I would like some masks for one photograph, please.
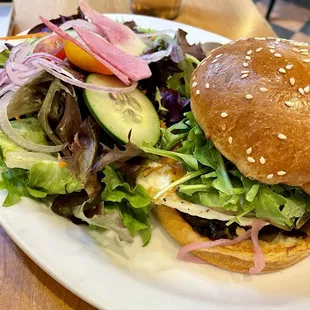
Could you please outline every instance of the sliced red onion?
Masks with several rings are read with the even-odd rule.
[[[26,149],[34,152],[51,153],[58,152],[64,149],[66,146],[65,144],[61,145],[53,146],[49,146],[35,143],[31,141],[26,139],[17,133],[11,124],[8,118],[7,112],[7,108],[9,104],[11,98],[14,92],[9,92],[3,96],[0,100],[0,126],[4,133],[12,140],[17,144]]]
[[[38,60],[38,64],[40,64],[42,68],[54,76],[65,82],[70,84],[81,88],[86,89],[97,91],[103,91],[111,93],[127,93],[132,91],[137,88],[138,83],[132,80],[132,84],[130,86],[115,88],[117,87],[103,87],[98,85],[86,83],[79,80],[72,76],[69,72],[67,72],[66,76],[62,74],[64,70],[61,66],[56,69],[56,65],[46,61]],[[67,76],[71,75],[72,77]]]
[[[9,61],[12,62],[21,62],[28,54],[31,50],[31,45],[28,43],[21,43],[12,48],[9,55]]]
[[[214,241],[202,242],[193,243],[188,245],[181,248],[178,254],[178,258],[181,260],[191,262],[197,262],[197,258],[190,254],[191,251],[193,251],[201,249],[207,249],[218,246],[229,246],[234,245],[240,242],[250,238],[252,230],[253,229],[251,229],[247,231],[242,235],[232,240],[228,239],[219,239]]]
[[[266,222],[262,220],[254,220],[252,226],[251,233],[251,237],[253,245],[254,251],[254,258],[253,256],[254,262],[254,267],[250,268],[250,274],[257,274],[261,272],[265,267],[265,258],[263,253],[259,245],[258,236],[259,232],[266,224]]]
[[[2,96],[13,89],[14,87],[14,85],[10,83],[11,84],[6,84],[6,85],[1,87],[0,90],[0,97]]]
[[[74,26],[80,26],[88,29],[96,33],[100,34],[96,26],[93,24],[85,20],[79,19],[75,20],[70,20],[66,22],[59,27],[60,29],[65,31],[66,30],[71,28]]]
[[[137,33],[137,35],[141,38],[154,37],[162,35],[167,35],[171,34],[175,35],[176,31],[170,29],[166,29],[166,30],[159,31],[146,33]]]
[[[2,86],[4,84],[9,83],[9,79],[8,77],[5,69],[4,68],[2,72],[1,70],[0,77],[0,86]]]
[[[6,67],[6,71],[9,78],[11,82],[12,83],[18,86],[22,86],[25,82],[25,79],[21,79],[16,72],[13,71],[13,63],[11,62],[9,62]]]
[[[18,73],[18,77],[21,79],[29,78],[37,74],[43,70],[42,68],[36,68],[38,69],[33,69],[27,72],[22,72]]]
[[[155,52],[151,54],[146,54],[140,57],[142,59],[146,61],[147,63],[156,62],[160,60],[165,57],[169,56],[171,53],[173,48],[172,44],[169,44],[166,50],[163,50]]]
[[[53,61],[55,63],[61,63],[64,61],[54,56],[47,53],[39,52],[37,53],[35,53],[24,58],[22,63],[24,64],[28,64],[29,62],[33,60],[42,59],[42,58],[48,60]]]

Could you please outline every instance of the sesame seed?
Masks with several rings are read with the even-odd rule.
[[[196,94],[199,95],[200,94],[200,90],[196,90]]]
[[[222,118],[225,118],[229,115],[225,112],[223,112],[220,114]]]
[[[290,78],[290,81],[289,79],[291,86],[293,86],[295,85],[295,80],[292,76],[292,78]]]
[[[246,61],[247,60],[251,60],[251,57],[249,56],[245,56]]]
[[[279,44],[279,41],[275,41],[274,44],[277,45]]]
[[[310,58],[306,59],[301,60],[306,63],[310,63],[310,59],[308,59]]]
[[[278,133],[278,138],[281,140],[286,140],[287,138],[284,134],[280,133],[279,135]]]
[[[247,74],[243,74],[241,77],[241,79],[243,79],[247,77],[249,75]]]
[[[303,95],[305,94],[304,89],[302,88],[298,88],[299,93]]]
[[[299,53],[300,51],[300,50],[294,47],[293,49],[292,47],[292,51]]]
[[[214,63],[218,61],[218,59],[216,58],[210,63]]]
[[[295,42],[294,45],[295,46],[299,47],[303,45],[302,44],[301,42]]]
[[[263,87],[262,86],[259,90],[262,92],[266,92],[267,90],[267,88]]]
[[[300,49],[300,52],[308,52],[308,49]]]
[[[276,42],[278,42],[278,44],[281,40],[281,38],[276,38]]]
[[[301,56],[302,55],[308,56],[310,54],[307,52],[301,52]]]
[[[249,156],[252,152],[252,148],[251,147],[247,149],[246,152]]]
[[[198,84],[195,80],[192,84],[192,87],[196,87]]]
[[[284,68],[280,68],[279,71],[281,73],[286,73],[286,70]]]
[[[223,124],[222,127],[223,132],[225,129],[226,131],[227,126],[226,128],[226,124]]]
[[[255,40],[262,41],[266,40],[266,38],[264,37],[255,37]]]
[[[262,51],[263,48],[261,47],[259,48],[258,49],[257,47],[256,52],[258,52]]]
[[[249,73],[251,72],[246,70],[245,71],[241,71],[242,74]]]
[[[294,103],[289,101],[285,101],[285,105],[289,107],[295,106],[294,105]]]
[[[290,70],[294,67],[293,66],[292,64],[288,64],[288,66],[287,64],[285,68],[288,70]]]
[[[309,93],[310,89],[310,86],[309,85],[305,87],[304,90],[305,93]]]
[[[248,101],[249,100],[253,99],[253,96],[250,94],[246,94],[245,97]]]
[[[192,76],[194,77],[191,79],[195,80],[196,78],[196,76]]]
[[[207,89],[210,87],[209,83],[206,83],[205,85],[205,89],[206,87]]]
[[[276,173],[280,176],[282,176],[286,174],[286,172],[284,171],[279,171]]]
[[[269,179],[273,178],[274,175],[272,174],[268,174],[267,177]]]
[[[244,67],[248,67],[249,64],[246,62],[244,62],[243,65]]]
[[[219,54],[214,57],[217,58],[218,58],[222,56],[224,54]]]
[[[232,144],[233,138],[231,136],[228,138],[229,144]]]
[[[266,161],[264,157],[261,157],[259,160],[261,164],[265,164]]]
[[[275,54],[275,50],[274,49],[270,49],[269,52],[273,54],[274,52]]]
[[[252,54],[252,50],[248,50],[247,53],[247,55],[251,55]]]
[[[255,159],[254,158],[249,156],[248,158],[247,156],[247,161],[249,161],[251,163],[255,163]]]
[[[273,49],[277,48],[273,45],[268,45],[268,48]]]
[[[274,56],[280,58],[278,57],[282,57],[282,55],[278,53],[275,53]]]

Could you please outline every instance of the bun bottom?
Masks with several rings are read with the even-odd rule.
[[[310,252],[310,227],[309,222],[301,229],[309,235],[306,238],[285,236],[280,234],[270,242],[260,240],[259,243],[265,257],[266,265],[263,272],[269,272],[281,270],[297,263],[308,256]],[[232,271],[244,273],[249,273],[249,269],[254,266],[253,259],[253,246],[251,240],[246,240],[232,246],[216,247],[208,249],[202,249],[191,252],[196,256],[215,266]],[[202,236],[193,230],[193,228],[185,221],[177,210],[161,205],[154,207],[153,211],[163,227],[179,245],[184,246],[192,243],[210,241],[210,239]]]

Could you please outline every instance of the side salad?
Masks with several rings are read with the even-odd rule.
[[[8,207],[18,203],[22,197],[50,201],[52,210],[57,214],[67,218],[78,224],[87,224],[93,229],[106,229],[115,231],[122,240],[132,242],[135,235],[140,235],[145,246],[151,239],[149,214],[152,207],[152,198],[143,186],[135,183],[134,175],[145,160],[157,160],[159,158],[143,151],[142,145],[155,146],[161,138],[164,128],[181,120],[185,111],[189,110],[189,85],[191,74],[204,55],[200,45],[189,45],[184,30],[155,32],[140,27],[133,22],[122,23],[113,21],[94,11],[81,0],[78,14],[49,21],[42,17],[43,23],[29,31],[32,37],[39,33],[51,33],[35,39],[28,39],[16,46],[10,44],[0,53],[0,93],[1,97],[0,126],[0,156],[1,176],[0,187],[8,192],[2,206]],[[85,20],[85,15],[92,18],[92,23]]]

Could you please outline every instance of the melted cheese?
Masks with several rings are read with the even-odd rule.
[[[222,221],[229,221],[236,216],[221,213],[204,206],[192,203],[186,201],[181,199],[175,192],[168,191],[159,198],[153,201],[156,205],[162,204],[168,207],[176,209],[184,213],[202,218],[209,219],[216,219]],[[173,182],[175,178],[174,168],[168,165],[163,165],[156,163],[150,163],[149,166],[141,170],[136,180],[137,184],[141,184],[149,193],[152,197],[158,192]],[[253,222],[254,218],[250,218],[240,217],[238,220],[242,226],[251,226]]]

